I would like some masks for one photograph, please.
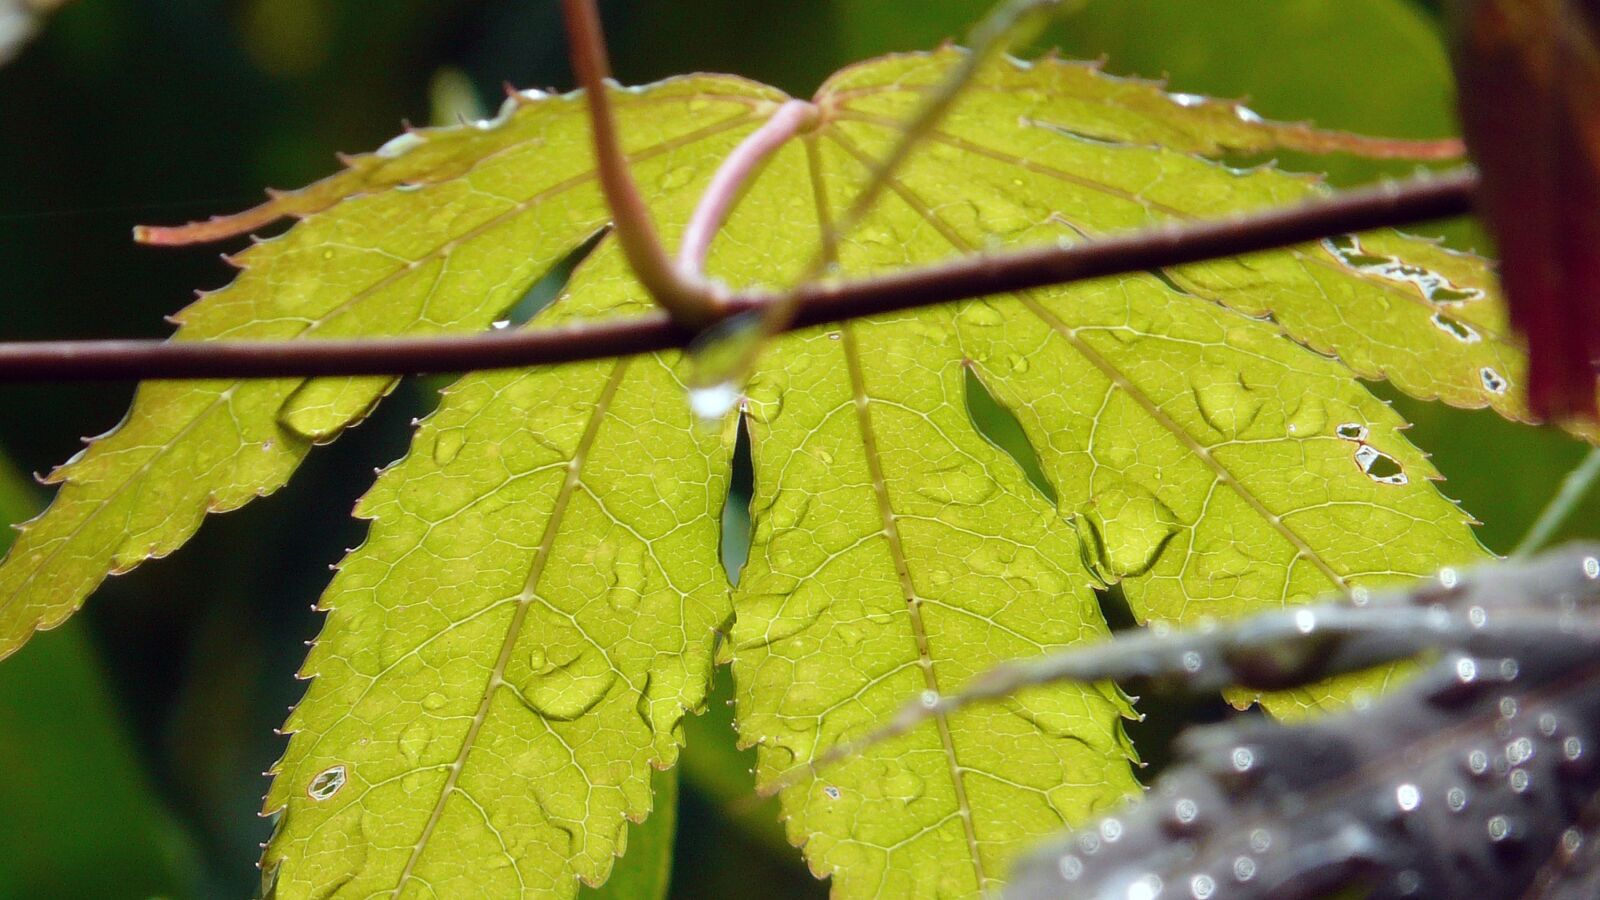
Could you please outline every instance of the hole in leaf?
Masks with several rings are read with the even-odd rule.
[[[1381,483],[1398,485],[1407,483],[1408,479],[1398,461],[1368,444],[1362,444],[1357,449],[1355,456],[1356,461],[1361,470],[1374,480]]]
[[[730,584],[737,586],[743,566],[747,560],[752,537],[752,524],[749,507],[753,493],[753,465],[747,417],[741,415],[738,423],[736,441],[731,467],[730,483],[721,516],[720,560]]]
[[[495,322],[496,329],[513,328],[525,324],[555,301],[566,287],[577,267],[591,254],[608,231],[608,227],[598,230],[556,263],[542,276],[533,283]]]
[[[1240,715],[1220,694],[1191,695],[1180,692],[1150,694],[1139,699],[1137,708],[1143,719],[1125,720],[1122,724],[1125,733],[1136,749],[1144,766],[1135,770],[1136,777],[1147,787],[1171,764],[1178,736],[1192,727],[1218,723]],[[1135,630],[1140,627],[1120,584],[1096,592],[1102,613],[1113,633]]]
[[[1464,343],[1475,343],[1481,340],[1480,336],[1474,329],[1462,322],[1441,312],[1435,312],[1431,318],[1434,324],[1439,328]]]
[[[988,441],[1013,459],[1031,485],[1054,506],[1057,502],[1057,493],[1046,477],[1038,456],[1015,415],[998,401],[976,375],[972,365],[964,366],[965,396],[968,415],[975,430]]]

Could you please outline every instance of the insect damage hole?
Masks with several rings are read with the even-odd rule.
[[[347,769],[345,765],[339,764],[326,769],[313,777],[307,788],[308,797],[316,801],[325,801],[337,794],[347,781]]]
[[[1369,444],[1364,443],[1356,449],[1355,460],[1359,468],[1373,480],[1383,484],[1402,485],[1408,483],[1408,478],[1399,462],[1392,457],[1378,450]]]

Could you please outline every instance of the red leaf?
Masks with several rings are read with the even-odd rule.
[[[1502,277],[1514,325],[1527,336],[1529,347],[1528,401],[1535,414],[1548,418],[1575,415],[1596,419],[1596,375],[1600,370],[1600,39],[1600,0],[1469,0],[1459,32],[1456,60],[1462,122],[1470,149],[1482,172],[1481,206],[1499,246]]]

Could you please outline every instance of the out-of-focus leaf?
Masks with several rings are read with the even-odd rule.
[[[1435,657],[1424,673],[1372,705],[1292,726],[1257,718],[1198,730],[1183,736],[1180,765],[1163,775],[1143,802],[1054,839],[1019,863],[1010,898],[1183,896],[1248,900],[1310,900],[1329,897],[1591,898],[1596,880],[1596,801],[1600,772],[1593,755],[1600,736],[1597,653],[1600,649],[1600,546],[1590,544],[1552,553],[1531,562],[1491,563],[1465,575],[1452,570],[1412,592],[1373,597],[1364,609],[1341,604],[1272,614],[1212,631],[1134,637],[1093,652],[1025,663],[1035,678],[1143,674],[1146,687],[1235,679],[1292,683],[1420,653]]]
[[[0,897],[93,896],[198,896],[200,878],[192,845],[152,789],[122,729],[93,650],[82,631],[74,626],[43,637],[0,668],[0,811]],[[0,524],[22,521],[38,503],[30,484],[0,459]],[[0,530],[0,547],[11,541],[10,529]]]
[[[1461,118],[1482,176],[1481,202],[1498,245],[1513,324],[1527,337],[1530,348],[1529,388],[1530,407],[1541,417],[1600,416],[1596,406],[1596,375],[1600,370],[1600,206],[1600,52],[1600,5],[1591,0],[1460,0],[1456,17],[1456,66],[1461,87]]]

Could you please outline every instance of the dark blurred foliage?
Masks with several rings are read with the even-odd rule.
[[[331,171],[334,151],[368,150],[396,133],[400,119],[430,120],[430,85],[443,68],[463,73],[483,103],[496,103],[500,85],[569,86],[554,0],[74,0],[0,76],[0,338],[165,335],[161,317],[232,275],[212,251],[136,248],[128,236],[133,223],[179,221],[253,204],[263,186],[293,187]],[[256,815],[267,769],[284,744],[272,731],[304,687],[291,677],[320,622],[308,609],[327,580],[327,566],[363,536],[348,512],[376,467],[405,452],[409,418],[428,409],[433,383],[402,388],[371,421],[314,455],[287,490],[240,513],[214,519],[174,558],[109,582],[72,626],[41,637],[0,667],[0,897],[236,897],[252,891],[255,855],[270,826]],[[1451,87],[1432,4],[1379,0],[1094,0],[1044,39],[1079,57],[1108,56],[1111,71],[1172,77],[1175,90],[1251,97],[1260,113],[1385,134],[1429,137],[1451,131]],[[926,48],[961,33],[986,7],[981,0],[629,0],[605,5],[618,77],[633,84],[696,69],[733,71],[804,94],[839,65],[880,52]],[[673,893],[682,896],[817,896],[823,891],[785,841],[772,805],[750,795],[749,756],[733,750],[725,672],[711,710],[690,725]],[[1485,521],[1482,538],[1500,552],[1512,545],[1584,450],[1563,435],[1511,425],[1493,417],[1399,399],[1418,444],[1435,452],[1449,492]],[[43,470],[74,452],[77,436],[110,428],[127,408],[128,385],[0,387],[0,445],[20,470]],[[0,515],[15,522],[44,501],[45,494],[0,478]],[[1286,160],[1286,164],[1326,166],[1338,184],[1401,171],[1354,161]],[[1600,503],[1589,501],[1568,530],[1600,535]],[[1469,224],[1444,230],[1459,245],[1482,243]]]

